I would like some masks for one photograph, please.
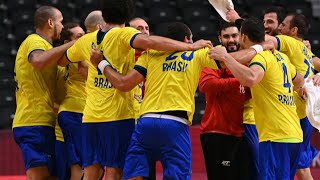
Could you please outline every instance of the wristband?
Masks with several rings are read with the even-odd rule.
[[[99,70],[103,73],[105,68],[107,67],[105,66],[111,66],[111,64],[106,60],[102,60],[98,65]]]
[[[253,48],[255,50],[257,54],[263,51],[263,47],[261,45],[257,44],[250,47]]]
[[[320,76],[320,73],[315,74],[319,76]]]

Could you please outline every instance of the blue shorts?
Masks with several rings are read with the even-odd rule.
[[[68,151],[67,146],[64,142],[56,140],[55,148],[56,156],[56,173],[59,180],[65,180],[70,179],[71,175],[71,171],[70,166],[66,157],[68,156]]]
[[[259,175],[259,140],[258,133],[256,127],[256,125],[252,124],[244,124],[245,128],[244,134],[243,135],[245,142],[244,142],[247,149],[248,149],[249,159],[248,158],[249,163],[250,179],[258,179]]]
[[[78,164],[82,167],[82,133],[81,129],[82,125],[82,118],[83,114],[81,113],[69,112],[63,111],[58,114],[58,121],[64,136],[65,142],[68,148],[68,153],[67,157],[68,159],[68,163],[70,166],[74,164]]]
[[[43,166],[47,166],[51,175],[54,175],[55,159],[55,130],[53,127],[45,126],[27,126],[23,127],[19,127],[13,128],[13,132],[15,141],[19,146],[22,152],[23,158],[24,158],[25,168],[27,170],[31,168]]]
[[[82,125],[83,139],[82,137],[83,157],[83,168],[95,164],[100,164],[104,166],[123,169],[124,165],[125,157],[128,147],[130,143],[131,136],[135,126],[135,119],[130,119],[128,120],[123,120],[110,122],[96,123],[83,123]]]
[[[286,180],[293,180],[296,172],[300,154],[301,147],[301,143],[281,143],[273,142],[267,141],[269,142],[259,142],[259,167],[260,165],[259,172],[259,176],[260,176],[259,180],[269,180],[273,179]]]
[[[298,169],[302,169],[309,168],[313,159],[314,159],[318,152],[312,145],[311,147],[310,141],[313,130],[313,126],[310,123],[307,117],[305,118],[300,120],[300,124],[303,131],[303,142],[301,145],[301,156],[298,165]]]
[[[134,132],[132,136],[126,159],[124,170],[124,179],[127,179],[140,176],[144,177],[148,177],[151,162],[159,160],[161,161],[164,171],[163,179],[188,180],[191,178],[191,174],[192,168],[191,169],[192,159],[191,144],[189,126],[180,122],[169,119],[148,117],[144,117],[139,119]]]

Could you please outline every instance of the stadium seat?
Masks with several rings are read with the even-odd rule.
[[[34,33],[34,26],[32,22],[22,22],[24,23],[17,24],[14,29],[14,34],[16,38],[18,44],[22,44],[20,43],[30,34]]]
[[[15,88],[15,83],[13,73],[10,74],[2,73],[2,76],[0,78],[0,89],[7,89],[14,90]],[[13,68],[11,71],[13,72]],[[0,63],[1,65],[1,61]]]
[[[3,76],[6,72],[7,73],[13,74],[15,59],[7,53],[11,53],[12,52],[3,52],[2,47],[3,49],[3,43],[0,43],[1,52],[0,53],[1,54],[0,57],[0,70]],[[11,51],[11,47],[7,45],[9,47],[4,51]],[[6,55],[4,54],[6,53]]]
[[[10,106],[1,107],[0,110],[0,118],[1,116],[0,125],[0,129],[7,129],[11,128],[13,119],[14,117],[15,111],[16,109],[14,105],[10,105]]]
[[[312,16],[312,11],[311,4],[309,3],[303,2],[305,3],[297,4],[292,4],[290,3],[287,7],[288,12],[291,13],[297,13],[305,15],[307,18],[311,18]]]
[[[155,24],[161,23],[164,22],[172,21],[176,21],[178,17],[178,14],[175,8],[169,8],[163,9],[165,8],[161,8],[155,7],[157,8],[150,8],[149,11],[150,23]]]
[[[15,88],[12,88],[8,89],[0,89],[0,107],[1,107],[0,109],[2,109],[3,106],[14,105],[15,103]]]
[[[11,10],[12,9],[15,13],[17,9],[21,10],[27,7],[30,8],[35,8],[36,6],[36,0],[13,0],[15,1],[11,0],[7,0],[7,4],[8,8],[9,9]]]
[[[143,5],[144,3],[145,8],[160,7],[166,8],[169,7],[175,7],[175,1],[169,0],[143,0]]]
[[[212,5],[209,5],[208,0],[177,0],[176,3],[177,8],[181,8],[182,9],[186,7],[195,6],[207,5],[210,6]]]
[[[198,21],[193,23],[189,26],[193,33],[195,39],[201,39],[203,37],[211,36],[215,36],[217,34],[218,28],[218,21]]]
[[[182,8],[182,12],[183,16],[182,17],[185,22],[193,22],[197,21],[202,20],[202,21],[216,19],[220,17],[216,17],[215,14],[216,14],[214,8],[213,8],[209,6],[189,6],[191,7],[187,7],[183,9]]]
[[[8,14],[10,14],[10,18],[14,20],[14,23],[18,23],[16,24],[23,22],[28,22],[32,23],[33,21],[34,16],[35,8],[24,8],[23,10],[17,11],[15,11]]]
[[[80,7],[86,7],[91,6],[89,7],[94,7],[94,9],[98,9],[100,6],[100,1],[94,0],[74,0],[74,3],[78,5]]]
[[[137,7],[136,6],[135,17],[139,17],[145,19],[145,11],[143,7]]]

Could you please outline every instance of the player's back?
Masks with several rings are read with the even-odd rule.
[[[207,56],[208,48],[204,48],[197,51],[173,52],[169,52],[155,51],[151,50],[144,53],[139,59],[136,66],[139,66],[145,69],[146,73],[145,96],[141,106],[140,115],[152,112],[160,112],[180,110],[188,112],[189,119],[189,123],[191,123],[194,112],[194,95],[197,88],[202,69],[205,67],[209,67],[213,69],[218,69],[219,67],[215,61]]]
[[[89,62],[89,71],[86,86],[87,96],[86,105],[84,111],[83,122],[104,122],[120,120],[131,119],[135,117],[133,102],[134,101],[133,92],[122,92],[114,88],[113,86],[103,74]],[[135,62],[134,51],[132,47],[132,42],[136,35],[141,32],[133,28],[127,27],[122,28],[114,27],[105,32],[98,41],[102,40],[101,44],[98,43],[103,53],[105,59],[109,61],[113,68],[121,74],[127,74],[133,67]],[[89,55],[90,57],[91,51]]]
[[[263,51],[255,56],[250,63],[250,65],[256,64],[261,66],[265,71],[263,79],[258,84],[251,88],[253,100],[253,104],[256,125],[258,130],[260,142],[269,140],[274,141],[288,140],[298,142],[302,142],[302,131],[300,125],[299,119],[296,113],[296,108],[293,95],[293,87],[292,80],[296,74],[296,69],[290,62],[286,55],[277,51],[272,52],[270,51]]]
[[[30,54],[31,53],[36,50],[42,50],[44,51],[49,50],[53,47],[50,43],[40,36],[36,34],[32,34],[27,37],[23,42],[19,48],[16,59],[15,71],[16,91],[17,108],[13,124],[13,127],[26,126],[37,126],[41,125],[54,127],[55,123],[55,116],[52,108],[53,106],[54,95],[56,75],[57,71],[56,66],[49,67],[42,70],[38,70],[32,66],[28,59]]]
[[[277,36],[276,36],[278,43],[278,50],[279,50],[284,53],[288,56],[290,61],[304,77],[305,78],[311,77],[315,72],[312,58],[314,57],[314,54],[307,48],[303,42],[291,37],[283,35],[279,35]],[[297,106],[297,112],[300,119],[302,119],[306,117],[306,103],[296,92],[294,95],[296,104]]]

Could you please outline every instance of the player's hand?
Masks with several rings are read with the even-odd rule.
[[[275,45],[274,44],[271,40],[266,40],[268,41],[265,41],[260,44],[263,48],[263,50],[269,50],[273,51],[275,49]]]
[[[92,64],[96,67],[98,67],[98,65],[103,59],[103,55],[101,51],[95,48],[93,48],[91,53],[90,60]]]
[[[318,74],[314,75],[308,78],[307,82],[309,82],[311,79],[313,82],[314,86],[320,86],[320,75],[316,75]]]
[[[208,40],[204,40],[202,39],[195,42],[196,43],[191,44],[191,50],[197,50],[205,47],[209,47],[209,48],[213,47],[212,42]]]
[[[305,100],[306,100],[308,96],[307,91],[305,87],[302,87],[297,90],[296,91],[301,98]]]
[[[225,61],[227,58],[229,54],[228,53],[225,47],[215,47],[211,48],[208,52],[209,57],[212,59],[218,60],[221,61]]]
[[[242,19],[241,18],[237,12],[238,11],[233,10],[235,9],[230,9],[226,14],[226,19],[230,21],[230,22],[234,22],[238,19]]]
[[[308,49],[311,50],[311,45],[309,40],[303,40],[303,42]]]

